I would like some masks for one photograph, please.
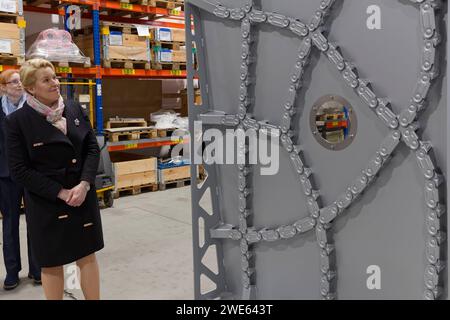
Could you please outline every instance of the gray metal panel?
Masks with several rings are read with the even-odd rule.
[[[408,140],[407,130],[399,124],[401,116],[391,128],[344,80],[342,73],[329,59],[330,47],[323,54],[313,45],[308,65],[304,67],[303,80],[295,102],[297,113],[291,120],[294,144],[300,144],[305,165],[312,169],[311,184],[319,192],[318,205],[323,209],[332,204],[352,185],[390,135],[404,133],[402,140],[392,153],[382,154],[383,167],[376,178],[347,210],[341,210],[328,233],[329,238],[322,245],[329,249],[328,255],[320,258],[323,222],[312,214],[316,227],[306,233],[273,242],[261,241],[249,246],[250,258],[242,254],[238,238],[257,234],[248,229],[227,233],[226,228],[219,228],[222,233],[237,236],[236,240],[212,238],[209,232],[220,224],[232,225],[239,230],[239,170],[237,166],[205,165],[209,175],[205,184],[212,188],[212,216],[204,216],[198,204],[203,192],[192,186],[193,210],[195,298],[213,298],[221,296],[236,298],[277,299],[314,299],[318,298],[363,299],[415,299],[437,297],[437,287],[445,288],[439,298],[447,298],[447,268],[439,273],[439,284],[426,291],[427,269],[438,265],[435,261],[427,262],[426,252],[434,248],[426,243],[431,235],[426,224],[425,182],[433,178],[419,168],[414,139]],[[324,34],[330,45],[339,45],[345,61],[355,63],[359,79],[369,81],[377,99],[388,98],[395,116],[408,108],[417,83],[424,43],[421,18],[432,18],[435,14],[426,16],[427,5],[434,6],[436,1],[345,0],[335,2],[324,22]],[[188,80],[191,133],[199,115],[215,110],[232,115],[239,114],[240,75],[242,40],[241,23],[255,11],[245,10],[246,1],[221,1],[221,7],[213,0],[188,0],[186,7],[187,23],[192,13],[196,29],[194,37],[188,30],[187,50],[196,41],[200,69],[198,73],[194,71],[191,56],[188,62]],[[249,74],[255,77],[254,85],[248,86],[247,96],[255,98],[247,110],[256,121],[266,120],[282,129],[284,106],[292,84],[291,75],[299,58],[299,49],[305,38],[273,21],[269,23],[251,23],[254,39],[251,49],[255,62],[249,66]],[[252,171],[248,180],[252,192],[247,203],[253,214],[246,218],[248,228],[254,227],[257,231],[292,225],[309,217],[307,197],[284,146],[280,147],[280,172],[274,176],[259,176],[259,166],[248,166]],[[341,95],[351,103],[358,119],[358,133],[349,148],[339,151],[328,151],[314,139],[309,126],[310,111],[316,100],[327,94]],[[421,129],[416,132],[420,141],[431,141],[433,148],[429,151],[425,143],[422,156],[435,155],[436,172],[447,173],[447,92],[445,34],[441,29],[443,43],[436,49],[440,59],[440,76],[434,80],[427,98],[428,106],[418,117]],[[253,9],[276,13],[299,19],[306,24],[320,5],[323,14],[334,1],[307,0],[301,3],[291,0],[270,1],[262,0],[253,2]],[[216,245],[219,274],[212,279],[217,285],[217,290],[206,295],[200,292],[200,275],[209,275],[201,261],[210,243]],[[366,10],[371,4],[381,7],[382,30],[368,30]],[[366,284],[369,275],[366,271],[372,264],[381,268],[381,290],[369,290]],[[193,104],[193,76],[199,76],[203,103],[201,107]],[[206,246],[198,247],[198,217],[205,218]],[[436,9],[439,27],[446,28],[447,2],[442,9]],[[447,243],[444,238],[438,259],[446,263]],[[327,274],[320,266],[325,262],[337,276],[323,279]],[[446,194],[439,188],[440,204],[445,207]],[[256,271],[247,279],[243,271],[247,266]],[[447,229],[445,215],[440,218],[441,232]],[[318,28],[312,27],[307,37],[313,37]],[[365,82],[358,82],[356,88],[365,89]],[[225,8],[244,8],[234,12]]]

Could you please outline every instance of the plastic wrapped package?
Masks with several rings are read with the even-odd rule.
[[[188,117],[180,117],[180,113],[176,113],[172,110],[161,110],[150,115],[150,120],[156,123],[155,127],[159,129],[163,129],[176,128],[185,129],[187,130],[189,126],[189,122]]]
[[[155,128],[160,129],[165,129],[176,128],[175,122],[179,115],[179,114],[172,111],[157,111],[159,112],[152,113],[150,119],[151,117],[151,121],[155,122]]]
[[[158,112],[151,115],[151,120],[156,122],[155,128],[176,128],[172,133],[172,138],[183,137],[190,136],[189,127],[189,121],[187,117],[179,117],[177,113],[171,112]],[[188,139],[183,142],[179,144],[183,150],[181,158],[185,164],[189,164],[190,154],[190,143],[189,145],[191,139]],[[168,157],[173,150],[170,145],[161,147],[159,157],[164,158]],[[200,129],[198,132],[195,132],[195,139],[201,146],[201,141],[202,133]],[[175,149],[179,152],[180,150],[179,148]],[[171,154],[172,159],[175,157]]]
[[[76,44],[74,44],[70,33],[64,30],[54,29],[46,29],[39,34],[36,40],[29,49],[26,54],[26,59],[41,58],[55,62],[70,62],[79,63],[90,66],[90,58],[85,56],[79,49]]]
[[[160,161],[158,164],[158,169],[172,168],[176,167],[189,165],[191,163],[189,158],[187,158],[180,156],[176,156],[166,160]]]
[[[185,129],[188,130],[189,126],[189,121],[188,117],[177,117],[173,122],[175,128]]]

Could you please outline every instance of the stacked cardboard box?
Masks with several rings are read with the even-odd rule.
[[[111,67],[110,62],[118,60],[136,62],[146,62],[150,63],[151,60],[149,36],[139,36],[134,25],[118,23],[112,23],[102,22],[101,29],[101,55],[104,67]],[[93,37],[88,31],[75,37],[75,42],[80,49],[85,55],[90,57],[93,62],[94,57]]]
[[[0,56],[2,60],[0,64],[2,64],[4,59],[12,60],[14,64],[20,64],[24,61],[25,53],[25,21],[23,17],[23,12],[22,1],[16,0],[0,0]]]
[[[151,34],[152,42],[152,46],[154,54],[154,61],[160,63],[186,63],[185,34],[185,29],[163,28],[153,28]]]

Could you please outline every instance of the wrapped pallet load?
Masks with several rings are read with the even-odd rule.
[[[103,66],[107,68],[142,69],[150,69],[150,63],[151,59],[150,50],[150,42],[149,40],[148,27],[145,33],[145,26],[140,26],[129,24],[106,22],[101,22],[101,57]],[[93,44],[93,39],[91,26],[82,30],[82,34],[76,36],[75,41],[79,47],[83,49],[93,62],[94,57]]]
[[[35,41],[28,50],[26,54],[27,59],[42,58],[53,62],[57,62],[60,66],[67,66],[71,63],[81,64],[85,67],[90,67],[90,59],[83,54],[74,42],[72,42],[72,37],[70,33],[64,30],[52,29],[46,29],[39,34]]]

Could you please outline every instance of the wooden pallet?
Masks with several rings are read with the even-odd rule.
[[[141,69],[150,70],[151,66],[150,62],[143,60],[126,60],[116,59],[113,59],[109,60],[104,60],[102,65],[106,68],[113,68],[132,69]]]
[[[21,16],[15,13],[11,13],[3,12],[0,11],[0,22],[3,23],[12,23],[16,24],[21,20],[23,20],[23,16]]]
[[[158,41],[152,40],[151,42],[153,50],[157,48],[154,47],[158,47],[164,49],[181,50],[181,46],[185,46],[185,42],[165,41]]]
[[[101,21],[100,28],[100,32],[105,31],[118,31],[123,33],[124,34],[130,34],[139,35],[138,30],[134,24],[128,23],[117,22],[107,21]],[[91,25],[92,26],[87,26],[82,28],[79,30],[74,30],[73,33],[74,35],[79,36],[79,35],[90,36],[93,34],[93,26]]]
[[[152,7],[156,7],[170,9],[174,9],[179,7],[183,7],[181,8],[184,9],[184,1],[162,0],[148,0],[148,5]]]
[[[186,178],[188,179],[184,179],[169,181],[164,182],[166,183],[159,183],[159,190],[163,191],[164,190],[172,188],[178,188],[190,185],[191,183],[191,178]]]
[[[174,63],[169,63],[171,62],[166,63],[156,62],[152,62],[152,69],[157,70],[186,70],[186,63],[183,62],[183,63],[178,62]]]
[[[116,1],[122,3],[133,4],[144,5],[144,6],[148,5],[148,0],[118,0],[120,1]]]
[[[114,199],[116,199],[123,196],[130,195],[135,195],[140,194],[144,192],[154,192],[158,190],[158,185],[156,184],[148,184],[144,185],[129,187],[117,189],[114,193]]]
[[[157,130],[155,129],[151,129],[153,130],[149,130],[141,132],[140,133],[140,139],[153,139],[157,137]]]
[[[101,27],[104,28],[108,28],[110,32],[111,31],[119,31],[125,34],[138,34],[137,29],[133,24],[116,22],[104,21],[102,21],[102,23]]]
[[[127,23],[115,22],[106,21],[102,21],[100,26],[101,32],[105,32],[107,33],[113,31],[117,31],[123,34],[127,34],[138,35],[138,31],[135,25]],[[76,37],[83,37],[83,36],[87,38],[87,40],[92,41],[93,27],[92,25],[90,26],[86,26],[79,30],[74,30],[72,34]]]
[[[83,62],[85,63],[79,62],[64,61],[60,61],[58,62],[52,62],[55,66],[56,67],[66,68],[69,67],[80,67],[87,68],[91,67],[91,62],[89,61]]]
[[[176,128],[170,128],[168,129],[157,129],[157,136],[160,137],[170,137],[172,134],[175,129],[176,131]]]
[[[51,8],[58,8],[59,4],[60,5],[59,1],[51,0],[52,1],[46,0],[24,0],[23,2],[24,6],[26,2],[27,5],[37,6],[35,7],[40,6],[43,4],[49,4]]]
[[[130,0],[130,3],[125,2],[126,0],[123,1],[116,1],[120,3],[120,8],[115,9],[100,7],[99,10],[100,13],[105,15],[117,17],[138,18],[144,18],[148,16],[149,20],[156,18],[156,14],[152,13],[142,12],[135,12],[131,11],[131,6],[136,5],[140,5],[144,7],[148,5],[148,0],[141,0],[134,2]],[[184,5],[183,8],[184,11]]]
[[[100,26],[101,30],[104,28],[110,31],[118,31],[123,33],[124,34],[132,34],[137,35],[138,33],[136,26],[132,24],[128,23],[115,22],[107,21],[102,21]],[[91,25],[89,26],[83,27],[82,29],[73,31],[74,35],[79,36],[79,35],[90,36],[93,34],[93,26]]]
[[[16,56],[12,54],[4,53],[0,53],[0,65],[22,65],[25,61],[25,57],[21,56]]]
[[[147,127],[147,121],[143,118],[110,118],[108,122],[107,120],[106,127],[108,129],[116,128],[131,127]]]
[[[148,139],[157,138],[157,130],[153,128],[137,127],[131,127],[127,128],[105,129],[105,133],[109,142],[115,142],[131,140]]]

